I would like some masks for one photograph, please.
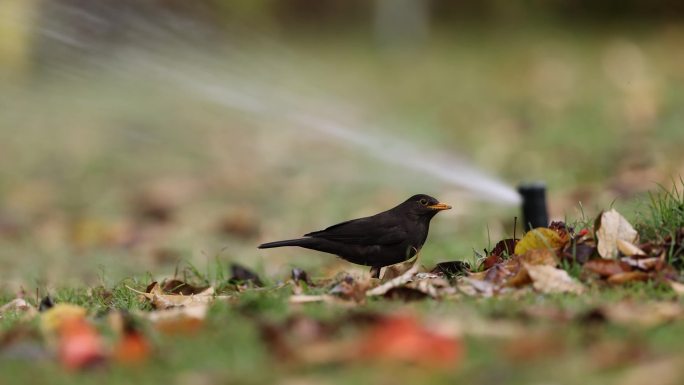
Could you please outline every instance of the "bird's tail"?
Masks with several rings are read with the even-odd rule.
[[[310,242],[310,238],[300,238],[298,239],[292,239],[266,243],[259,245],[258,248],[261,249],[273,248],[289,246],[306,246]]]

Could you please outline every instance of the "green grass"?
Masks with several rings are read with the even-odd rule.
[[[236,294],[227,266],[236,261],[256,270],[270,289],[241,292],[238,302],[214,304],[204,329],[197,334],[165,336],[149,331],[156,350],[151,362],[140,368],[111,367],[82,373],[67,373],[53,361],[12,360],[0,354],[0,383],[320,383],[324,384],[409,382],[489,384],[568,383],[587,384],[622,383],[630,370],[658,360],[681,356],[682,321],[647,328],[591,320],[593,310],[627,299],[639,303],[658,300],[682,303],[667,287],[656,283],[639,283],[623,287],[596,287],[583,296],[545,296],[532,293],[514,297],[457,299],[408,303],[373,300],[354,309],[317,304],[290,306],[290,286],[271,290],[297,265],[316,278],[331,278],[341,271],[362,271],[328,256],[296,249],[265,253],[254,248],[261,241],[301,234],[339,221],[384,210],[412,193],[429,192],[452,203],[456,210],[436,217],[421,256],[424,265],[453,260],[477,261],[477,253],[512,235],[517,209],[472,201],[449,185],[387,165],[329,139],[281,126],[280,116],[249,117],[172,86],[162,79],[124,67],[119,74],[78,65],[77,77],[59,73],[1,84],[0,128],[0,252],[0,298],[4,304],[22,287],[33,304],[43,295],[84,306],[104,330],[104,315],[110,310],[147,311],[151,308],[127,287],[143,290],[150,282],[174,275],[193,283],[214,286],[218,292]],[[382,132],[412,144],[466,156],[479,166],[509,182],[542,179],[548,183],[551,213],[580,229],[591,226],[599,211],[612,205],[638,225],[643,240],[661,241],[684,226],[684,183],[680,181],[646,197],[642,194],[682,171],[682,71],[673,58],[684,42],[677,25],[614,29],[596,27],[569,29],[542,24],[501,31],[473,27],[438,28],[425,46],[399,54],[382,50],[358,36],[286,36],[281,39],[295,54],[292,60],[267,50],[255,53],[240,70],[249,78],[263,76],[297,95],[328,101],[345,115],[348,107],[359,116],[360,128],[380,126]],[[354,365],[290,366],[273,357],[261,337],[257,320],[278,323],[297,315],[331,322],[354,312],[410,311],[438,319],[469,320],[494,333],[504,324],[522,329],[519,339],[466,335],[466,357],[459,367],[438,374],[410,367],[381,367],[360,363]],[[193,57],[189,78],[215,75],[219,84],[232,84],[221,77],[231,71],[226,57]],[[136,201],[150,191],[155,201],[170,202],[171,221],[157,223],[142,219]],[[227,217],[254,226],[255,233],[220,233],[216,228]],[[528,356],[510,353],[544,332],[551,346],[529,348]],[[643,67],[622,73],[621,55],[636,55]],[[569,320],[560,321],[529,314],[531,308],[569,315]],[[0,329],[5,333],[21,322],[18,314],[0,318]],[[566,267],[574,277],[581,274],[577,265]],[[679,258],[681,250],[670,249],[669,259]],[[283,63],[284,68],[264,67],[263,63]],[[313,287],[307,293],[322,294],[327,289]],[[601,364],[617,354],[625,358]],[[234,213],[247,209],[246,220]]]
[[[661,186],[658,191],[649,193],[649,201],[648,212],[644,214],[643,223],[639,224],[640,233],[647,240],[662,240],[666,237],[674,237],[681,228],[684,227],[684,180],[680,176],[679,181],[672,181],[672,187]]]
[[[302,379],[338,384],[353,382],[369,383],[391,380],[398,374],[404,378],[438,384],[459,381],[486,384],[506,379],[506,383],[521,384],[531,381],[558,380],[559,373],[575,373],[563,376],[560,383],[617,383],[631,368],[656,360],[680,355],[679,337],[684,331],[684,325],[680,322],[647,328],[636,325],[617,325],[609,322],[591,321],[587,316],[599,308],[624,299],[640,303],[658,300],[677,300],[672,293],[656,285],[639,283],[626,287],[595,290],[585,296],[545,295],[529,294],[519,298],[508,297],[484,299],[464,298],[458,301],[426,301],[404,304],[377,300],[352,309],[317,304],[295,307],[286,304],[290,288],[271,291],[249,291],[241,295],[238,304],[217,303],[212,308],[205,326],[198,334],[161,335],[148,331],[156,347],[154,358],[141,368],[112,367],[77,373],[68,372],[49,360],[40,362],[6,359],[0,360],[0,377],[13,383],[146,383],[185,381],[198,378],[213,382],[265,383]],[[284,364],[271,355],[259,333],[258,322],[279,323],[292,316],[304,316],[323,321],[333,321],[355,312],[390,313],[399,309],[438,319],[468,320],[477,323],[484,333],[467,335],[464,340],[467,351],[465,360],[451,370],[431,372],[427,378],[424,370],[410,366],[390,367],[365,364],[314,366]],[[63,288],[54,293],[56,300],[72,301],[87,307],[94,314],[98,314],[103,297]],[[123,283],[111,289],[114,302],[133,311],[141,307],[136,301],[129,302],[130,294],[118,289]],[[565,322],[528,314],[532,308],[570,315]],[[522,332],[511,337],[494,337],[500,327],[518,327]],[[20,321],[11,318],[3,320],[2,329],[8,330]],[[600,356],[603,354],[623,354],[622,358]]]
[[[668,245],[666,257],[668,261],[680,269],[684,262],[682,259],[684,252],[682,245],[684,222],[684,181],[680,176],[679,181],[673,180],[671,188],[661,186],[658,191],[649,193],[649,199],[648,208],[646,212],[639,215],[640,221],[636,226],[643,241],[651,241]]]

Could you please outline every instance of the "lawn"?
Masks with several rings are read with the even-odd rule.
[[[570,28],[542,24],[505,31],[467,26],[437,29],[425,45],[401,53],[379,49],[357,35],[289,35],[268,41],[252,36],[231,47],[132,47],[85,60],[58,58],[26,77],[5,82],[0,90],[0,144],[0,305],[9,302],[20,292],[33,308],[48,294],[56,304],[82,305],[108,353],[105,362],[93,368],[65,369],[48,334],[39,332],[45,312],[27,321],[23,312],[8,311],[1,315],[0,374],[3,383],[385,383],[394,382],[457,383],[681,383],[683,301],[664,278],[654,273],[643,281],[615,285],[582,276],[583,266],[560,264],[586,286],[582,294],[547,294],[528,286],[490,296],[465,290],[419,301],[379,298],[331,300],[327,296],[346,273],[365,283],[368,271],[328,256],[301,250],[257,251],[258,243],[299,235],[340,221],[385,210],[414,193],[429,193],[455,206],[435,219],[419,262],[430,271],[438,262],[464,260],[479,272],[478,261],[502,239],[512,237],[517,208],[478,200],[459,187],[378,159],[367,150],[283,118],[285,110],[311,113],[374,137],[390,137],[427,153],[440,152],[463,158],[510,184],[537,179],[547,181],[552,217],[590,232],[598,213],[614,207],[639,229],[642,241],[662,242],[683,226],[680,196],[666,195],[684,169],[682,115],[684,68],[677,53],[684,39],[684,30],[676,24]],[[218,296],[199,325],[183,321],[164,331],[146,317],[161,310],[139,294],[153,282],[175,277],[196,286],[212,286]],[[383,318],[418,322],[408,330],[447,348],[448,362],[428,345],[421,359],[383,361],[365,350],[363,341],[373,341]],[[121,335],[113,315],[123,310],[151,348],[137,366],[109,357]],[[231,264],[239,264],[256,272],[265,285],[261,289],[232,279]],[[306,270],[314,284],[293,284],[290,274],[294,267]],[[326,296],[322,302],[292,303],[292,295]],[[667,262],[681,269],[670,248]]]

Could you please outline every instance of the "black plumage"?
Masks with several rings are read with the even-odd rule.
[[[309,233],[300,238],[260,244],[260,249],[290,246],[297,246],[333,254],[355,264],[370,266],[376,271],[381,267],[405,261],[415,256],[424,244],[428,234],[430,221],[439,211],[450,209],[451,206],[441,203],[436,199],[428,195],[420,194],[411,197],[392,209],[367,217],[351,220],[334,225],[322,230]]]

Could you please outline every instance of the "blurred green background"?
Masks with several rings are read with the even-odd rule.
[[[548,184],[550,209],[555,219],[590,217],[613,203],[633,219],[645,192],[669,184],[684,171],[684,110],[684,5],[666,1],[503,1],[335,0],[153,1],[3,0],[0,6],[0,280],[9,290],[28,283],[88,282],[150,272],[155,275],[173,274],[179,261],[188,261],[205,270],[217,259],[239,261],[277,279],[295,265],[326,275],[351,267],[329,256],[297,249],[260,252],[254,247],[261,242],[292,237],[347,219],[388,209],[414,193],[428,193],[456,207],[437,217],[423,253],[424,263],[473,258],[474,253],[511,234],[517,206],[478,198],[493,192],[486,180],[515,187],[520,181],[543,180]],[[412,169],[410,164],[427,161],[452,169],[454,175],[472,183],[468,188]],[[384,154],[407,154],[399,163]]]

